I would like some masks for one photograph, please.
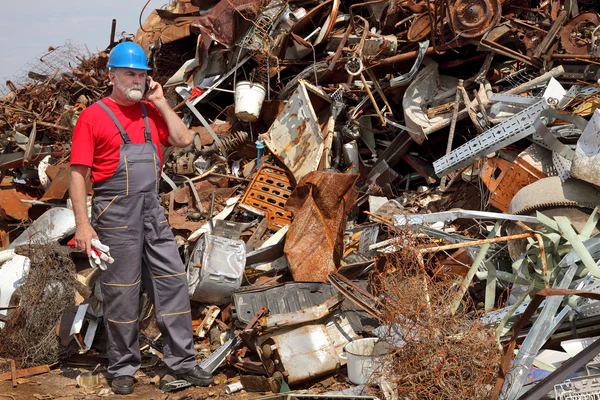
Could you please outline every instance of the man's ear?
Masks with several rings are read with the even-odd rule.
[[[115,71],[113,70],[109,70],[108,76],[110,80],[110,84],[114,86],[115,84]]]

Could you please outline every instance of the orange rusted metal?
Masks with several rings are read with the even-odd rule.
[[[270,165],[263,165],[259,170],[252,182],[248,187],[241,203],[242,204],[258,210],[265,213],[265,217],[269,223],[269,228],[275,230],[279,230],[282,226],[290,224],[292,220],[292,216],[291,212],[284,209],[285,205],[293,190],[293,187],[284,170]]]
[[[543,170],[543,165],[539,162],[540,158],[535,156],[531,151],[527,150],[517,156],[514,162],[507,161],[499,157],[485,160],[479,176],[491,193],[489,204],[504,212],[508,212],[508,207],[512,199],[520,189],[540,179],[547,177]]]
[[[343,253],[345,224],[347,215],[353,205],[357,195],[354,185],[358,175],[331,173],[316,171],[308,174],[302,179],[287,202],[286,209],[293,212],[294,220],[287,234],[284,250],[293,278],[297,281],[326,282],[328,273],[337,271]]]

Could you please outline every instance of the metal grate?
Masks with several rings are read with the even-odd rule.
[[[290,223],[292,218],[292,214],[284,209],[285,205],[293,190],[289,180],[283,169],[267,165],[263,165],[260,169],[244,195],[241,203],[265,213],[265,216],[268,220],[270,229],[279,230],[281,227]]]

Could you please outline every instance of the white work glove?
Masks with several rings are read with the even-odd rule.
[[[106,270],[107,266],[106,264],[113,264],[114,260],[110,255],[110,248],[102,243],[96,239],[92,239],[91,242],[92,249],[91,250],[91,256],[89,257],[89,261],[90,265],[94,268],[99,268],[102,270]]]

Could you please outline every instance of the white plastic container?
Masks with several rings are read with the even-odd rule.
[[[384,357],[391,351],[392,347],[389,343],[381,341],[379,338],[366,338],[355,340],[344,346],[344,353],[340,354],[340,358],[347,360],[348,379],[354,384],[358,385],[362,385],[375,378],[383,373]]]
[[[254,83],[247,81],[241,81],[236,83],[235,92],[235,113],[236,117],[243,121],[252,122],[257,120],[260,114],[261,108],[266,95],[266,89],[262,84]]]

